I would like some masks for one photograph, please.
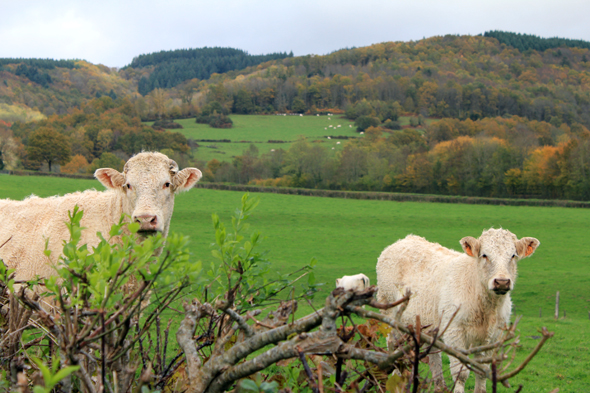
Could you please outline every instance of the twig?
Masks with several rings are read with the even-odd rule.
[[[244,333],[247,337],[251,337],[254,335],[254,331],[252,330],[251,326],[246,323],[245,319],[233,310],[228,308],[228,309],[221,310],[230,317],[237,323],[239,327]]]
[[[544,326],[542,329],[542,337],[540,341],[533,350],[521,364],[514,370],[498,377],[498,381],[501,382],[506,380],[512,377],[520,372],[530,361],[539,351],[548,339],[552,338],[554,334],[553,332],[548,332]]]
[[[299,358],[302,363],[308,379],[310,387],[314,393],[319,393],[314,376],[309,366],[305,357],[305,355],[297,346],[296,349],[298,353]]]
[[[384,310],[389,309],[408,301],[410,299],[410,295],[406,294],[405,296],[392,303],[380,303],[373,299],[369,302],[370,306],[375,308]]]

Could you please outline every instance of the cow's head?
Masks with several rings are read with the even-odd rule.
[[[123,197],[123,211],[130,216],[133,221],[140,224],[140,234],[144,235],[159,232],[167,235],[174,204],[174,195],[179,192],[186,191],[193,187],[202,176],[200,170],[193,168],[186,168],[180,171],[176,162],[163,154],[155,152],[145,152],[136,155],[128,160],[124,167],[123,174],[112,168],[103,168],[96,170],[95,177],[106,187],[122,193]]]
[[[465,253],[477,260],[479,270],[482,283],[488,290],[492,291],[498,295],[503,295],[513,289],[517,273],[517,261],[525,257],[532,255],[540,243],[536,238],[529,237],[525,237],[519,240],[514,234],[507,230],[493,228],[483,232],[479,239],[468,237],[463,238],[460,242]]]

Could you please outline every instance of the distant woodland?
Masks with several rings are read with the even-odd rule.
[[[256,56],[231,48],[210,48],[170,51],[138,56],[125,69],[116,70],[79,61],[63,63],[31,59],[0,59],[0,134],[4,166],[36,169],[52,165],[30,146],[41,133],[66,136],[61,142],[69,147],[68,157],[60,161],[61,171],[91,171],[91,164],[113,156],[121,160],[143,148],[163,150],[188,164],[196,145],[178,133],[145,127],[140,121],[209,115],[297,113],[305,114],[338,113],[353,121],[364,137],[346,142],[343,152],[335,155],[315,141],[301,140],[285,151],[278,149],[273,155],[259,154],[254,146],[232,160],[195,163],[205,167],[205,179],[214,181],[331,189],[393,191],[488,196],[511,196],[590,199],[590,42],[493,31],[479,36],[454,36],[434,37],[414,42],[387,42],[366,47],[339,50],[324,56],[294,56],[284,53]],[[399,116],[411,116],[411,126],[400,126]]]
[[[234,70],[239,70],[265,62],[289,57],[293,57],[293,53],[276,53],[253,56],[239,49],[227,48],[206,48],[186,49],[170,51],[163,51],[156,53],[141,55],[135,58],[128,67],[132,68],[155,67],[148,77],[142,77],[138,83],[138,92],[144,96],[156,88],[172,88],[187,80],[196,79],[207,79],[214,73],[224,73]]]

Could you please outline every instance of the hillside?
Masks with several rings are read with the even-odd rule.
[[[324,56],[287,57],[220,74],[215,72],[208,80],[189,79],[170,89],[156,88],[144,97],[134,91],[136,82],[150,77],[159,64],[169,64],[193,52],[177,51],[138,58],[136,66],[116,71],[78,61],[44,68],[42,63],[4,64],[2,74],[11,79],[1,87],[10,89],[11,96],[3,96],[9,108],[16,102],[32,109],[35,98],[46,105],[37,113],[24,113],[25,120],[55,114],[55,105],[68,114],[51,116],[47,120],[24,126],[20,123],[0,126],[5,143],[2,148],[9,167],[41,168],[54,162],[36,155],[29,142],[42,135],[59,139],[64,152],[60,165],[70,165],[72,171],[91,171],[92,163],[113,152],[120,160],[148,146],[166,150],[182,163],[204,166],[196,160],[208,160],[204,178],[213,181],[329,189],[408,192],[499,197],[507,196],[587,200],[590,196],[590,130],[590,53],[583,42],[502,33],[496,38],[481,36],[454,36],[434,37],[414,42],[387,42],[366,47],[340,50]],[[319,121],[312,139],[296,139],[302,132],[281,136],[269,134],[254,141],[288,141],[297,143],[262,148],[231,146],[233,151],[217,160],[195,149],[217,148],[211,145],[198,147],[187,127],[185,134],[164,132],[139,124],[142,119],[205,117],[216,112],[219,117],[235,114],[330,114],[342,117],[339,122],[354,121],[349,134],[366,133],[342,143],[330,140],[332,122]],[[237,128],[197,139],[244,141]],[[275,129],[284,128],[283,116],[272,116]],[[79,99],[80,104],[67,108],[63,97]],[[76,75],[88,82],[75,87]],[[71,156],[79,156],[76,165],[68,163]],[[104,96],[87,101],[91,94]]]
[[[74,107],[78,107],[87,100],[105,95],[115,98],[133,95],[136,90],[136,85],[129,81],[122,78],[116,70],[100,65],[94,65],[84,61],[59,61],[43,59],[0,59],[0,119],[11,122],[37,119],[56,114],[63,115]]]
[[[232,48],[205,48],[172,50],[142,55],[135,57],[129,66],[124,69],[146,69],[150,70],[149,77],[143,76],[138,80],[138,92],[144,96],[156,88],[170,88],[192,79],[206,80],[214,73],[222,74],[234,70],[239,70],[268,61],[292,57],[293,53],[275,53],[264,55],[251,55],[244,51]]]
[[[259,67],[246,75],[227,74],[209,82],[209,101],[218,101],[236,113],[256,113],[277,111],[312,112],[325,108],[347,109],[351,104],[364,100],[371,101],[398,102],[403,110],[432,117],[447,117],[476,120],[485,117],[515,115],[534,120],[550,121],[553,117],[569,124],[576,122],[590,126],[590,55],[588,49],[575,47],[550,48],[543,51],[527,50],[522,52],[493,38],[478,36],[448,36],[434,37],[414,42],[388,42],[361,48],[340,50],[325,56],[304,56],[278,60],[263,68]]]

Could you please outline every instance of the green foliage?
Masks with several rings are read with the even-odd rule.
[[[63,60],[43,59],[29,58],[31,59],[19,58],[0,58],[0,66],[12,64],[22,64],[27,65],[33,67],[44,69],[53,69],[57,67],[64,68],[72,69],[76,68],[76,63],[72,60]]]
[[[7,287],[10,291],[14,291],[14,285],[15,281],[13,277],[10,276],[15,272],[15,269],[8,269],[6,265],[4,264],[2,260],[0,260],[0,282]]]
[[[97,169],[102,168],[112,168],[117,170],[121,172],[123,169],[125,161],[119,158],[113,154],[107,152],[103,152],[98,160],[96,159],[88,166],[87,171],[89,173],[94,173]]]
[[[214,128],[231,128],[233,124],[233,121],[226,115],[222,113],[219,113],[215,112],[210,115],[209,114],[208,123],[209,125]]]
[[[215,241],[212,254],[218,263],[212,263],[207,275],[221,285],[215,289],[218,297],[224,295],[229,302],[235,304],[236,310],[241,313],[255,307],[261,307],[277,302],[277,296],[286,289],[292,290],[291,297],[295,299],[303,298],[312,299],[320,284],[316,284],[313,269],[317,262],[315,258],[295,272],[270,276],[272,266],[263,253],[256,251],[262,240],[260,232],[252,232],[248,239],[244,234],[249,228],[248,220],[259,202],[258,198],[251,199],[247,193],[241,197],[241,207],[235,210],[231,220],[232,224],[230,230],[221,222],[217,214],[212,215],[213,224],[215,229]],[[307,283],[301,285],[301,291],[295,292],[294,283],[307,275]]]
[[[264,381],[262,375],[258,373],[251,379],[244,379],[240,381],[237,393],[273,393],[277,391],[278,385],[277,381],[268,382]]]
[[[130,65],[124,68],[140,68],[154,66],[155,68],[148,77],[143,77],[139,80],[138,89],[140,94],[145,95],[156,88],[170,88],[178,85],[187,80],[197,78],[201,80],[207,79],[214,73],[225,73],[232,70],[238,70],[272,60],[281,59],[294,56],[293,54],[281,53],[275,53],[264,55],[250,55],[246,52],[238,49],[215,47],[211,48],[206,47],[202,48],[173,50],[141,55],[133,59]]]
[[[121,289],[128,284],[133,286],[143,283],[157,294],[161,292],[170,293],[186,287],[190,284],[195,285],[202,281],[201,274],[201,263],[190,261],[189,254],[186,248],[188,238],[174,234],[169,235],[166,239],[160,234],[147,237],[138,242],[136,234],[140,226],[136,223],[126,224],[122,219],[112,227],[107,238],[99,234],[101,242],[91,250],[84,244],[79,246],[82,229],[79,224],[84,213],[76,206],[74,211],[68,213],[70,222],[66,223],[70,234],[70,240],[64,244],[63,255],[60,259],[60,266],[57,270],[58,275],[45,279],[45,285],[49,291],[46,295],[55,295],[66,289],[67,308],[85,305],[108,311],[105,315],[106,320],[110,316],[129,306],[120,304],[125,296]],[[154,255],[156,249],[164,249],[158,256]],[[120,238],[120,242],[112,242],[116,238]]]
[[[70,145],[66,137],[62,134],[49,127],[44,127],[36,130],[28,139],[27,154],[28,152],[27,158],[33,162],[47,162],[49,171],[51,172],[53,162],[61,165],[65,165],[71,158],[71,152]]]
[[[39,73],[38,68],[32,66],[28,67],[24,64],[18,64],[20,65],[16,68],[15,75],[20,76],[24,76],[33,82],[37,83],[46,88],[52,81],[51,77],[46,73]]]
[[[578,40],[554,37],[552,38],[544,38],[528,34],[515,33],[495,30],[496,31],[488,31],[484,33],[484,37],[489,37],[497,39],[501,43],[517,48],[519,51],[523,52],[528,50],[545,51],[549,49],[562,47],[590,49],[590,42],[582,40]]]
[[[44,364],[42,360],[32,356],[31,359],[38,367],[42,374],[44,382],[44,387],[38,386],[38,385],[33,387],[33,393],[51,393],[55,386],[62,380],[80,368],[79,366],[68,366],[59,370],[59,357],[56,356],[53,360],[51,367],[51,369]]]
[[[380,120],[376,117],[368,116],[362,115],[364,116],[360,116],[355,120],[355,124],[357,127],[357,131],[364,131],[368,128],[371,127],[375,127],[379,125],[380,124]]]

